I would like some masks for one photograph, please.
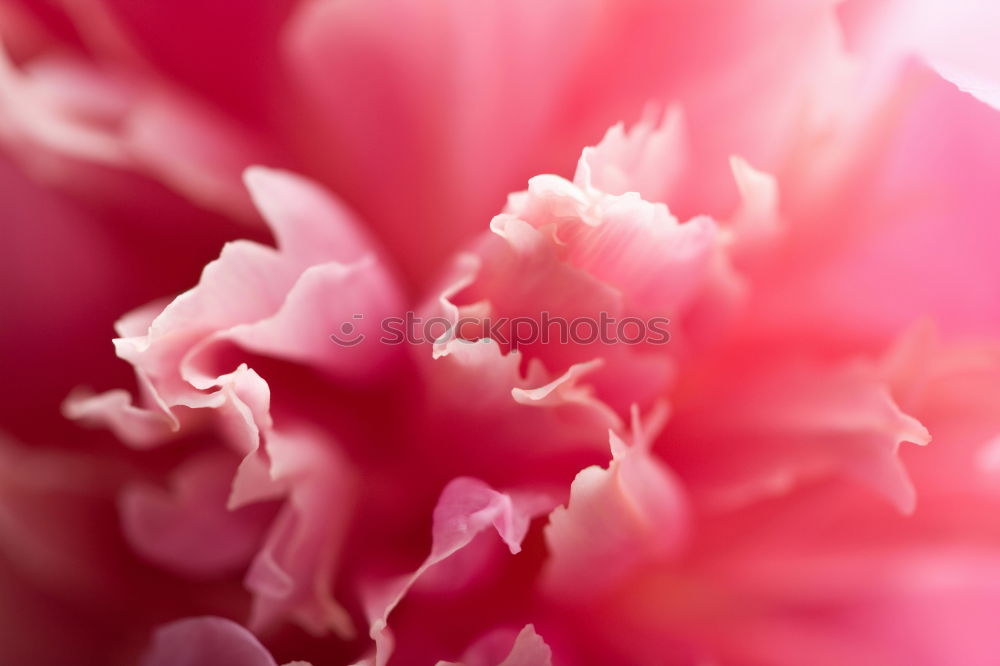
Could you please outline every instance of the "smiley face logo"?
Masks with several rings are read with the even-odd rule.
[[[336,345],[347,347],[353,347],[363,342],[366,336],[362,333],[358,331],[356,324],[351,321],[346,321],[340,325],[338,332],[331,333],[329,337]],[[352,319],[358,321],[364,319],[365,314],[353,314]]]

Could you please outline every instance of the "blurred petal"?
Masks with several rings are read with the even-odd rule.
[[[259,641],[248,631],[241,626],[227,619],[216,617],[200,617],[176,621],[157,630],[154,636],[152,646],[142,662],[143,666],[220,666],[227,663],[236,666],[278,666],[275,661]]]

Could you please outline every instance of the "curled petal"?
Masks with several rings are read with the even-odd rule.
[[[281,251],[300,265],[317,264],[332,260],[348,263],[358,260],[375,249],[375,241],[366,232],[346,206],[318,185],[290,172],[258,166],[245,170],[244,180],[255,205],[274,233]]]
[[[160,444],[171,436],[179,427],[176,419],[163,412],[146,409],[133,405],[131,394],[118,388],[98,395],[84,389],[76,389],[65,400],[62,411],[66,418],[95,427],[105,427],[112,431],[119,439],[136,448],[143,448]]]
[[[230,499],[230,506],[238,506],[240,502],[270,497],[277,492],[285,493],[286,501],[247,574],[245,584],[255,596],[250,625],[258,629],[270,626],[283,617],[289,617],[316,635],[332,630],[344,638],[354,637],[354,627],[349,615],[332,597],[332,577],[343,539],[353,513],[357,479],[353,470],[324,437],[308,431],[287,432],[274,430],[267,436],[266,455],[269,462],[266,479],[251,465],[244,464],[234,485],[241,494]]]
[[[457,478],[445,486],[434,512],[432,552],[416,571],[395,581],[390,581],[370,593],[365,604],[370,623],[370,635],[376,642],[375,664],[384,666],[392,651],[394,642],[388,623],[389,616],[413,585],[432,567],[439,564],[470,544],[475,537],[492,526],[514,555],[518,552],[532,518],[548,510],[553,502],[548,496],[533,493],[521,494],[498,492],[482,482],[471,478]]]
[[[231,456],[218,453],[205,453],[189,460],[173,471],[169,489],[163,489],[148,483],[134,483],[126,488],[119,499],[123,528],[127,540],[143,557],[164,567],[194,577],[208,577],[226,575],[246,565],[259,545],[268,514],[250,509],[232,512],[226,506],[236,462]]]
[[[529,624],[515,635],[513,631],[498,630],[481,638],[466,651],[459,662],[438,662],[437,666],[552,666],[552,651],[541,637],[537,633],[533,625]]]
[[[371,378],[380,376],[379,367],[391,356],[392,348],[379,344],[381,314],[400,311],[399,296],[390,278],[370,254],[356,263],[347,265],[335,262],[316,265],[306,269],[287,295],[277,312],[270,317],[251,323],[238,325],[213,337],[191,353],[190,362],[195,363],[198,355],[204,353],[219,341],[231,341],[246,350],[327,370],[333,374]],[[331,342],[331,331],[354,345],[336,345]]]
[[[525,626],[516,638],[510,652],[504,660],[500,662],[497,666],[552,666],[552,651],[540,636],[536,632],[531,624]]]
[[[733,156],[730,161],[731,167],[740,196],[740,205],[728,223],[731,234],[731,252],[737,265],[741,267],[757,258],[775,243],[781,231],[781,221],[778,208],[778,185],[775,176],[754,169],[742,158]]]
[[[577,379],[602,365],[601,358],[593,361],[572,366],[563,375],[544,385],[532,389],[516,387],[510,390],[514,400],[519,404],[540,406],[569,405],[578,404],[584,408],[592,408],[596,413],[604,415],[610,426],[617,429],[620,425],[617,414],[593,396],[593,391],[589,387],[576,385]]]
[[[246,166],[266,160],[266,153],[254,137],[237,122],[186,96],[163,89],[143,95],[131,109],[122,130],[122,143],[130,155],[141,168],[198,204],[231,214],[240,219],[252,219],[252,209],[240,178]]]
[[[626,130],[623,123],[611,127],[598,145],[584,149],[577,166],[573,182],[586,191],[593,188],[616,196],[635,191],[646,201],[668,203],[672,189],[685,165],[686,151],[683,115],[679,106],[668,108],[657,125],[653,113]]]
[[[149,412],[143,412],[117,393],[84,401],[75,398],[68,409],[72,414],[113,424],[129,440],[148,444],[159,435],[164,419],[171,430],[177,431],[184,409],[232,407],[235,417],[245,416],[246,428],[237,429],[237,448],[245,454],[257,446],[255,430],[269,427],[266,384],[250,370],[222,366],[220,343],[226,341],[263,355],[319,365],[334,372],[378,363],[389,350],[373,341],[356,348],[337,345],[327,337],[358,314],[364,318],[367,333],[384,315],[399,308],[400,297],[394,280],[377,258],[368,238],[345,209],[319,187],[289,173],[255,167],[245,176],[252,195],[276,233],[278,249],[246,241],[227,243],[219,259],[207,265],[197,286],[179,296],[156,315],[147,307],[119,322],[120,337],[115,342],[117,354],[135,367]],[[239,427],[240,418],[226,418],[228,422]]]
[[[606,470],[596,466],[582,470],[572,483],[568,505],[553,510],[544,533],[551,553],[545,571],[547,590],[558,599],[578,599],[600,594],[638,566],[675,556],[687,538],[689,517],[685,493],[671,471],[649,451],[646,437],[638,427],[635,433],[636,440],[630,447],[612,432],[611,439],[613,458]],[[585,587],[578,584],[584,577],[588,582]]]

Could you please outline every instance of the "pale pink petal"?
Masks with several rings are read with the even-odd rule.
[[[492,236],[486,236],[474,247],[475,257],[446,292],[444,310],[448,318],[465,324],[457,334],[466,339],[492,336],[488,324],[504,318],[527,319],[549,335],[525,342],[498,339],[504,351],[517,347],[528,359],[544,361],[545,367],[557,373],[600,357],[606,363],[593,379],[599,399],[622,412],[634,401],[648,407],[673,379],[671,352],[680,352],[685,342],[654,350],[668,353],[644,353],[645,335],[633,346],[608,339],[606,320],[620,328],[624,317],[640,317],[639,325],[646,327],[653,316],[674,330],[693,336],[698,327],[708,328],[712,318],[721,319],[741,294],[730,285],[738,281],[725,255],[725,239],[711,219],[702,216],[680,224],[663,204],[646,202],[633,192],[615,196],[553,176],[532,177],[526,191],[511,195],[506,212],[491,221]],[[647,131],[639,131],[630,150],[670,150]],[[569,339],[580,320],[595,333],[588,344]],[[608,169],[614,159],[629,160],[629,150],[620,155],[609,147],[601,158]],[[484,330],[476,331],[477,320]],[[587,157],[580,162],[586,170]]]
[[[145,170],[200,205],[221,210],[244,219],[252,217],[249,201],[241,182],[243,170],[266,159],[266,152],[246,130],[239,127],[239,123],[216,112],[195,100],[166,90],[144,95],[130,110],[122,132],[122,141],[130,156]]]
[[[669,203],[673,188],[687,159],[683,115],[679,106],[668,108],[657,125],[652,113],[626,131],[623,122],[611,127],[597,146],[584,148],[574,176],[574,183],[586,190],[592,188],[614,195],[636,192],[646,201]]]
[[[109,429],[121,440],[136,448],[142,448],[159,445],[179,429],[179,423],[163,412],[145,409],[135,406],[129,393],[121,389],[113,390],[100,394],[95,394],[84,389],[76,389],[65,400],[62,412],[65,417],[93,427],[104,427]]]
[[[369,326],[400,306],[395,285],[347,211],[317,187],[285,172],[257,169],[248,174],[248,182],[268,221],[274,225],[279,247],[275,249],[246,241],[228,244],[219,259],[207,267],[198,286],[184,293],[151,319],[148,307],[123,321],[119,330],[127,336],[115,341],[118,354],[135,365],[147,410],[134,407],[118,393],[92,399],[75,413],[122,428],[144,428],[128,436],[148,446],[148,421],[166,420],[175,431],[208,423],[237,454],[244,456],[232,488],[202,480],[179,490],[175,505],[147,492],[127,496],[123,507],[139,548],[172,567],[197,572],[232,564],[245,556],[246,536],[233,516],[224,519],[225,505],[242,513],[258,511],[241,506],[267,500],[285,501],[247,573],[246,585],[254,597],[251,624],[260,630],[290,619],[316,634],[332,631],[349,638],[354,630],[348,613],[330,596],[341,542],[353,516],[355,474],[324,436],[273,427],[268,383],[244,363],[232,369],[232,355],[221,353],[223,341],[256,353],[357,374],[387,349],[375,344],[356,350],[335,345],[326,330],[357,312],[370,316]],[[197,551],[191,535],[203,529],[215,532],[217,562]],[[194,520],[183,519],[185,512],[209,501],[207,492],[222,513],[203,512]],[[212,521],[221,522],[222,528],[211,530]],[[341,302],[329,298],[344,292]],[[147,530],[155,522],[161,529]]]
[[[525,626],[517,636],[509,654],[497,666],[551,666],[552,660],[552,651],[535,631],[534,626],[529,624]]]
[[[621,310],[621,295],[613,287],[603,284],[585,272],[560,260],[558,247],[548,229],[542,230],[516,216],[505,214],[493,219],[490,226],[493,235],[484,239],[479,250],[484,262],[476,283],[466,290],[467,299],[490,301],[493,312],[510,316],[525,315],[538,317],[543,310],[559,315],[571,321],[578,317],[602,312],[617,313]],[[519,276],[517,280],[510,279],[515,275]]]
[[[193,577],[210,577],[228,574],[246,565],[260,544],[268,514],[248,509],[232,512],[226,507],[236,463],[232,456],[219,453],[204,453],[187,461],[172,472],[169,487],[165,489],[148,483],[134,483],[126,487],[119,499],[124,534],[132,547],[145,558],[166,568]]]
[[[894,346],[883,360],[882,370],[895,398],[907,412],[919,418],[934,434],[935,443],[908,461],[907,468],[921,497],[933,502],[938,497],[949,503],[956,493],[992,503],[997,496],[997,443],[1000,439],[1000,415],[995,408],[1000,396],[1000,349],[993,341],[965,341],[945,339],[932,323],[925,321],[910,329]]]
[[[545,407],[579,404],[582,408],[591,408],[599,414],[603,415],[607,423],[616,429],[621,426],[619,419],[613,411],[594,397],[592,389],[577,384],[578,379],[593,370],[600,367],[602,363],[601,358],[587,363],[573,365],[561,376],[542,386],[532,389],[517,387],[511,389],[512,396],[518,404]]]
[[[745,268],[748,264],[752,267],[761,261],[778,240],[782,231],[782,222],[779,211],[778,184],[775,176],[756,170],[741,157],[732,157],[730,163],[736,184],[740,194],[740,204],[729,221],[731,252],[734,262],[741,268]]]
[[[717,244],[716,224],[708,217],[698,217],[680,224],[663,203],[651,203],[633,191],[619,195],[595,189],[585,171],[592,157],[585,152],[577,185],[553,176],[538,176],[529,181],[527,191],[511,196],[506,214],[494,219],[490,228],[507,241],[522,256],[534,253],[543,261],[547,252],[621,293],[628,312],[649,312],[679,316],[707,279]],[[640,125],[633,141],[653,158],[670,159],[674,148],[648,135],[648,129]],[[614,158],[626,161],[617,168],[629,168],[628,155],[602,154],[606,169],[610,167]],[[533,239],[522,227],[525,222],[538,230],[543,239]]]
[[[126,81],[75,59],[52,57],[34,63],[30,69],[19,69],[0,47],[0,136],[5,142],[42,149],[34,156],[30,150],[24,152],[24,159],[37,161],[48,151],[58,157],[83,160],[106,166],[129,166],[131,160],[117,131],[133,92]],[[56,163],[38,162],[37,168],[57,176]]]
[[[299,177],[283,172],[257,168],[248,172],[247,181],[255,200],[274,229],[279,245],[278,250],[251,242],[239,241],[227,245],[219,259],[206,267],[198,286],[177,298],[150,324],[149,337],[139,348],[143,351],[157,339],[169,335],[178,338],[207,333],[264,318],[276,312],[303,271],[311,266],[334,260],[348,262],[362,258],[361,248],[368,240],[357,228],[357,223],[342,206]]]
[[[466,651],[459,662],[438,662],[437,666],[552,666],[552,651],[541,637],[537,634],[533,625],[528,624],[520,632],[497,630],[481,638]]]
[[[568,504],[551,512],[545,534],[550,553],[545,572],[545,584],[549,593],[560,599],[582,599],[600,595],[636,567],[670,558],[679,552],[688,536],[689,522],[686,493],[673,473],[650,453],[647,439],[636,424],[631,447],[612,432],[611,439],[613,458],[606,470],[594,465],[580,472],[572,483]],[[581,586],[580,581],[586,579],[588,584]]]
[[[567,367],[563,375],[555,376],[536,358],[525,363],[523,354],[516,350],[505,353],[497,342],[484,338],[472,340],[454,336],[435,343],[430,351],[424,346],[415,347],[415,352],[437,407],[446,411],[448,420],[461,422],[462,418],[489,419],[498,429],[496,434],[508,433],[506,446],[538,433],[544,433],[553,452],[562,448],[561,443],[590,447],[602,446],[608,428],[620,428],[621,420],[581,379],[587,375],[599,373],[602,361],[593,359]],[[424,310],[426,317],[441,316],[445,321],[457,322],[460,316],[470,317],[470,308],[455,306],[453,296],[475,281],[479,262],[474,255],[462,255],[435,301]],[[653,374],[659,368],[653,363]]]
[[[158,629],[154,635],[152,645],[142,662],[142,666],[277,666],[275,660],[253,634],[234,622],[223,618],[206,616],[175,621]]]
[[[245,170],[244,179],[255,205],[270,226],[283,253],[303,264],[318,264],[333,260],[345,263],[351,263],[376,250],[376,242],[344,203],[315,183],[293,173],[277,169],[255,166]]]
[[[347,639],[355,634],[349,614],[331,597],[333,574],[343,538],[353,513],[357,479],[354,470],[326,438],[306,430],[288,432],[273,430],[267,435],[266,452],[270,463],[267,482],[269,486],[283,490],[287,496],[286,502],[247,574],[246,585],[255,596],[250,625],[259,631],[288,616],[309,631],[320,635],[330,630]],[[268,489],[256,490],[256,498],[268,495]],[[236,479],[236,488],[254,481]],[[241,473],[247,473],[246,467],[241,467]]]
[[[553,502],[549,497],[535,493],[502,493],[473,478],[458,478],[449,483],[443,491],[434,512],[433,538],[431,552],[428,557],[415,572],[398,580],[385,582],[377,589],[370,591],[365,604],[370,623],[370,635],[376,642],[375,663],[379,666],[385,665],[393,650],[394,640],[388,626],[388,617],[413,585],[432,567],[439,564],[470,544],[481,533],[492,525],[513,554],[518,553],[532,519],[548,510]]]
[[[72,178],[97,182],[96,167],[111,167],[157,178],[204,207],[220,210],[242,219],[252,219],[252,212],[239,176],[248,165],[266,160],[267,153],[239,123],[185,93],[150,77],[144,78],[126,69],[103,66],[78,57],[46,54],[17,68],[4,53],[0,53],[0,138],[14,148],[33,169],[49,180],[79,188]]]
[[[245,364],[241,364],[234,372],[220,376],[212,383],[202,387],[214,391],[208,394],[200,401],[194,401],[185,404],[193,409],[208,408],[214,410],[215,424],[223,438],[240,454],[245,454],[259,446],[261,435],[269,431],[273,423],[270,413],[270,388],[264,379]]]
[[[306,269],[288,294],[284,303],[274,315],[251,324],[237,325],[212,340],[229,340],[246,350],[325,369],[336,374],[376,379],[380,374],[380,365],[385,364],[395,348],[380,343],[381,323],[385,317],[401,311],[401,298],[391,278],[371,255],[353,264],[330,263],[316,265]],[[345,340],[358,341],[354,346],[337,345],[330,340],[331,333],[341,335]]]
[[[710,218],[699,217],[679,225],[662,206],[651,205],[627,195],[616,201],[605,203],[602,223],[596,227],[575,226],[564,229],[559,236],[568,245],[567,258],[569,262],[622,291],[629,305],[639,312],[653,312],[677,316],[705,284],[716,242],[716,225]]]
[[[553,377],[538,363],[528,363],[526,375],[521,373],[522,356],[515,351],[504,355],[496,343],[487,340],[472,342],[455,339],[447,345],[437,359],[423,359],[429,389],[434,397],[433,413],[440,413],[447,427],[461,433],[464,428],[491,433],[476,452],[456,450],[455,454],[477,465],[485,464],[492,454],[504,459],[504,466],[514,461],[507,459],[511,447],[527,446],[539,456],[555,455],[572,450],[594,451],[600,447],[609,428],[618,429],[622,423],[620,417],[595,395],[592,387],[577,379],[600,362],[574,366],[558,377]],[[544,442],[544,448],[538,449],[538,442]]]
[[[846,18],[847,27],[876,63],[881,59],[898,60],[914,55],[923,59],[943,77],[959,88],[995,108],[1000,108],[1000,54],[994,38],[1000,26],[1000,10],[990,0],[879,0],[852,0],[847,3]]]
[[[399,293],[389,273],[373,255],[369,240],[345,208],[317,187],[290,173],[258,168],[248,172],[247,180],[254,198],[274,228],[280,246],[276,249],[245,240],[226,244],[219,259],[207,265],[197,286],[181,295],[150,320],[148,308],[124,321],[119,330],[126,336],[115,340],[117,354],[134,365],[149,413],[133,406],[120,395],[95,398],[73,409],[74,413],[130,430],[124,438],[145,444],[156,438],[160,411],[175,431],[183,408],[223,408],[222,419],[237,428],[225,428],[236,438],[236,448],[245,454],[257,447],[257,428],[268,427],[266,388],[261,378],[220,363],[219,342],[244,343],[247,351],[303,362],[319,362],[333,370],[345,370],[376,362],[391,350],[373,340],[357,348],[339,346],[327,337],[360,313],[370,334],[383,316],[399,308]],[[331,299],[326,290],[347,293],[342,299]]]

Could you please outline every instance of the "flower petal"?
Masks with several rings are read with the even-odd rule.
[[[431,553],[416,571],[397,580],[389,581],[369,594],[365,604],[370,623],[370,635],[376,642],[375,662],[377,666],[384,666],[393,649],[394,641],[388,626],[388,617],[410,589],[427,571],[467,546],[482,532],[492,525],[513,554],[518,553],[531,519],[549,509],[553,501],[547,496],[535,493],[506,494],[496,491],[480,481],[470,478],[458,478],[449,483],[443,491],[434,512],[433,539]]]

